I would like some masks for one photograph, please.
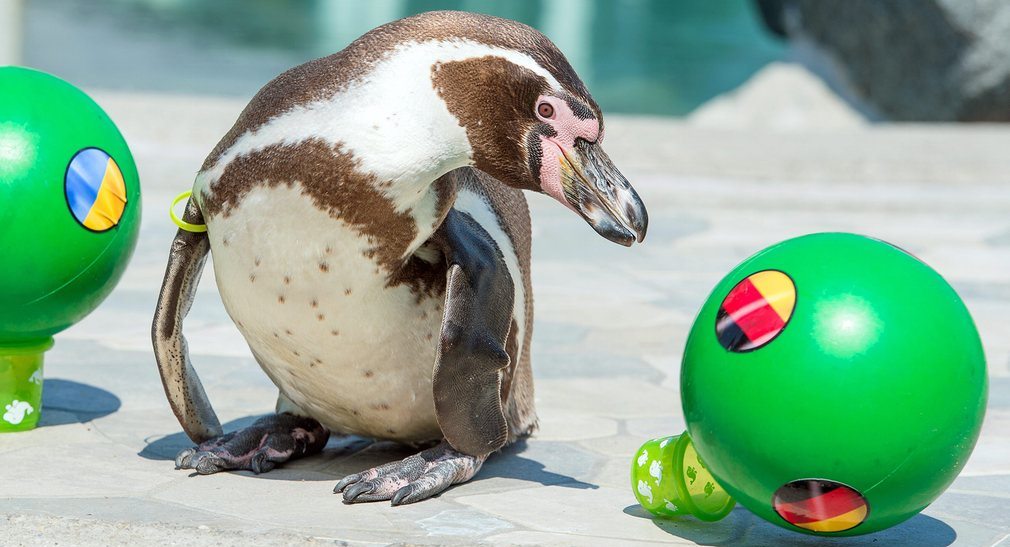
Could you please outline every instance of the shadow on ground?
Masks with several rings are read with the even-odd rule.
[[[175,433],[160,437],[148,442],[138,455],[146,459],[155,460],[167,460],[174,461],[177,454],[184,449],[193,447],[195,445],[184,432],[180,431]],[[249,426],[262,416],[248,416],[222,424],[224,431],[229,432]]]
[[[763,520],[738,505],[727,518],[716,522],[705,522],[689,517],[674,519],[661,519],[653,517],[639,505],[632,505],[624,508],[624,513],[637,518],[650,519],[655,526],[672,535],[703,545],[730,545],[753,546],[776,545],[819,546],[828,545],[851,546],[912,545],[923,547],[948,547],[958,538],[955,530],[945,523],[930,516],[919,514],[905,522],[883,531],[855,537],[820,537],[791,532]]]
[[[569,475],[549,471],[541,461],[539,451],[533,448],[523,439],[504,449],[487,461],[480,472],[474,480],[479,481],[498,477],[538,483],[545,486],[555,485],[569,488],[582,489],[597,489],[598,485],[581,481]],[[536,459],[525,458],[519,455],[530,450]],[[536,443],[539,445],[547,443]]]
[[[386,463],[405,458],[428,446],[410,446],[387,441],[379,441],[357,436],[332,437],[322,454],[291,462],[267,473],[256,475],[250,472],[239,472],[253,477],[277,480],[335,480]],[[523,440],[506,448],[488,460],[474,480],[476,482],[497,478],[512,479],[578,489],[597,489],[597,485],[581,481],[570,475],[549,471],[543,461],[554,467],[568,467],[555,465],[555,461],[567,461],[578,460],[578,454],[562,454],[564,448],[549,442],[537,443],[531,446]],[[153,460],[173,461],[178,453],[194,444],[182,431],[151,440],[137,455]],[[225,423],[222,428],[227,432],[249,426],[262,416],[250,416]],[[533,458],[523,457],[523,453],[529,453]]]
[[[88,422],[108,415],[117,411],[121,405],[120,399],[112,393],[103,389],[73,381],[46,378],[43,385],[42,406],[38,427],[43,427]]]

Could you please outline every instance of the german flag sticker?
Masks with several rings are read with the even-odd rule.
[[[777,490],[773,498],[773,506],[778,515],[792,525],[814,532],[841,532],[854,528],[864,521],[868,515],[869,507],[862,495],[851,487],[834,481],[819,479],[803,479],[788,483]]]
[[[717,338],[723,347],[732,352],[747,352],[766,345],[782,332],[792,315],[796,300],[796,290],[792,279],[783,272],[775,270],[764,270],[751,275],[737,284],[724,299],[717,314],[716,329]]]

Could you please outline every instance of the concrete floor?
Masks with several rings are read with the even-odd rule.
[[[346,506],[331,491],[340,476],[409,454],[404,449],[359,439],[331,443],[325,453],[259,476],[243,472],[194,477],[173,468],[172,456],[188,444],[164,398],[150,346],[148,328],[174,228],[165,212],[172,197],[188,188],[201,161],[244,106],[235,100],[96,94],[130,141],[142,174],[145,210],[140,242],[130,267],[115,293],[92,316],[59,336],[47,359],[43,426],[32,432],[0,436],[0,522],[5,544],[466,544],[631,545],[641,543],[731,545],[993,545],[1010,543],[1010,324],[1006,320],[1010,291],[1010,129],[985,126],[877,126],[785,132],[704,128],[670,120],[608,118],[607,149],[647,203],[652,223],[646,244],[628,250],[606,242],[564,208],[539,196],[531,197],[534,226],[534,286],[537,305],[533,355],[541,429],[534,438],[491,459],[476,479],[424,503],[394,508],[385,503]],[[947,277],[964,297],[980,328],[989,362],[991,389],[987,418],[976,451],[953,486],[921,515],[890,530],[860,538],[825,540],[792,533],[760,520],[741,507],[719,523],[651,520],[637,506],[628,483],[629,459],[647,438],[678,433],[684,428],[678,391],[679,359],[693,316],[716,282],[738,262],[765,245],[806,232],[850,230],[886,239],[914,253]],[[276,391],[251,358],[219,301],[212,276],[205,277],[186,327],[197,368],[222,420],[232,429],[272,410]]]

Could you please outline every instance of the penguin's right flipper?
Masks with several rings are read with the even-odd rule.
[[[433,378],[433,392],[437,419],[442,432],[451,447],[465,454],[484,456],[501,448],[508,440],[508,428],[505,413],[506,394],[502,385],[511,361],[506,348],[514,307],[514,284],[500,249],[488,232],[468,214],[451,209],[437,235],[448,263],[445,309]]]
[[[173,410],[184,430],[193,441],[199,443],[223,434],[222,428],[190,360],[187,342],[182,332],[182,323],[192,304],[198,283],[210,249],[209,239],[206,233],[192,232],[180,229],[172,244],[169,259],[152,326],[152,338],[155,354],[165,391]],[[195,224],[203,224],[203,217],[194,199],[190,197],[184,216],[184,221]]]

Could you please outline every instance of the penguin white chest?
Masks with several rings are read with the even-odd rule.
[[[408,285],[389,286],[387,272],[373,259],[375,244],[343,221],[316,207],[297,185],[251,189],[228,214],[208,219],[214,268],[222,300],[260,364],[284,395],[301,409],[334,431],[405,440],[424,440],[440,438],[432,395],[432,375],[445,295],[420,292]]]

